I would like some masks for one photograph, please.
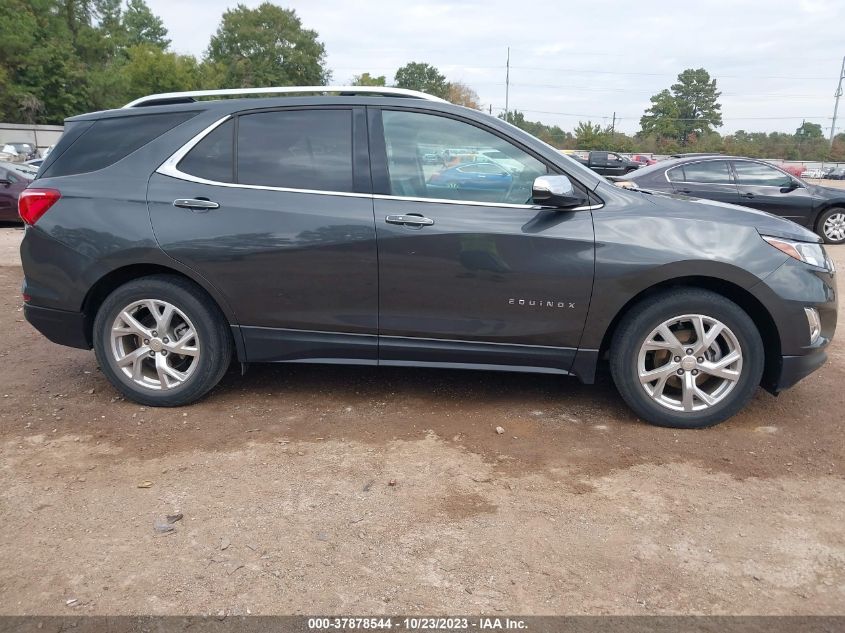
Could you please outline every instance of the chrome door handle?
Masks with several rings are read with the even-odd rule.
[[[195,210],[210,210],[219,208],[219,204],[215,202],[204,199],[177,199],[173,201],[173,206]]]
[[[420,215],[408,214],[403,215],[390,215],[386,216],[385,221],[388,223],[420,227],[425,226],[429,226],[434,224],[434,220]]]

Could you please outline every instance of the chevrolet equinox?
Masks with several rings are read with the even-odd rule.
[[[815,234],[786,219],[734,205],[655,192],[622,189],[526,133],[498,119],[420,93],[390,88],[307,87],[206,91],[150,95],[119,109],[68,118],[63,135],[18,203],[26,227],[22,245],[24,314],[30,323],[54,343],[94,350],[100,367],[115,387],[133,401],[154,406],[179,406],[198,400],[218,383],[232,362],[306,362],[520,371],[570,375],[590,384],[606,360],[618,391],[634,412],[650,423],[681,428],[705,427],[727,419],[748,403],[759,385],[776,395],[820,367],[835,329],[837,304],[833,265]]]

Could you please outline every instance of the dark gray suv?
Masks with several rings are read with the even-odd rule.
[[[308,362],[522,371],[572,375],[590,384],[606,359],[620,394],[638,415],[654,424],[687,428],[709,426],[730,417],[747,403],[759,385],[776,394],[820,367],[835,328],[837,303],[833,266],[815,234],[783,218],[727,204],[621,189],[538,140],[500,120],[418,93],[393,89],[317,87],[155,94],[120,109],[70,118],[62,138],[19,203],[26,226],[23,248],[25,317],[52,342],[95,350],[102,371],[125,396],[151,406],[180,406],[199,399],[216,385],[232,362]],[[211,99],[263,92],[275,97]]]

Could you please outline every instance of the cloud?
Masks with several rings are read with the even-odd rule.
[[[526,117],[571,128],[586,117],[601,122],[617,113],[617,129],[635,132],[650,95],[670,86],[682,69],[703,67],[716,77],[723,94],[724,134],[741,128],[749,131],[794,130],[804,118],[829,127],[833,107],[832,98],[843,54],[841,25],[845,22],[845,6],[835,2],[770,0],[765,3],[739,0],[708,0],[696,3],[637,2],[534,0],[428,0],[350,2],[341,0],[295,0],[278,3],[296,10],[306,27],[317,31],[327,50],[327,62],[339,84],[364,71],[391,77],[397,68],[409,61],[426,61],[442,69],[449,79],[467,82],[496,113],[504,106],[506,49],[511,48],[511,78],[510,105],[525,110]],[[236,3],[225,0],[147,0],[153,11],[163,18],[176,50],[201,56],[224,11]],[[258,6],[258,1],[248,0],[246,6]]]

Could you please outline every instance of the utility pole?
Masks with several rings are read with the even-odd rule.
[[[509,120],[508,119],[509,105],[509,68],[510,50],[508,46],[507,50],[506,73],[506,84],[505,107],[505,121]]]
[[[616,114],[614,110],[613,115],[611,129],[611,142],[615,142],[615,124]]]
[[[842,66],[839,77],[837,90],[835,94],[835,104],[831,127],[830,140],[830,144],[832,147],[836,129],[836,124],[839,102],[840,98],[843,93],[843,79],[845,79],[845,57],[843,57]]]

